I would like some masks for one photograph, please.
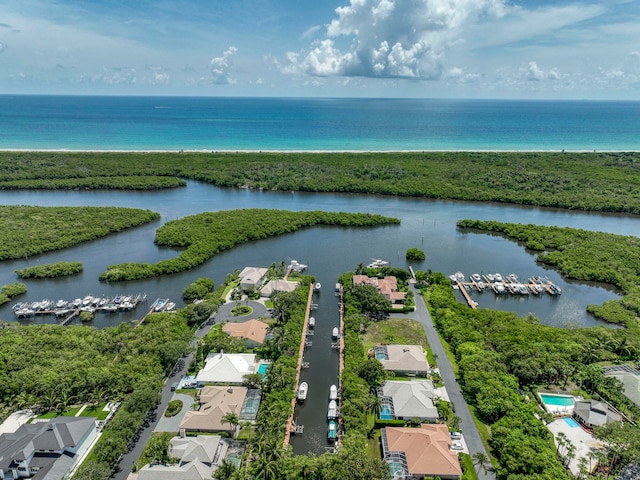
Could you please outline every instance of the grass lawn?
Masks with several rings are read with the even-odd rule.
[[[460,453],[460,459],[463,466],[463,480],[477,480],[477,475],[473,463],[472,459],[469,455],[464,453]]]
[[[97,417],[98,420],[105,420],[109,413],[109,411],[105,411],[104,408],[106,405],[106,403],[100,403],[97,408],[92,406],[93,407],[87,406],[82,412],[80,416],[87,417]]]
[[[390,318],[382,321],[369,324],[367,331],[363,336],[363,343],[366,351],[376,344],[396,344],[421,345],[426,348],[428,345],[423,326],[418,321],[407,319]]]
[[[51,411],[40,415],[39,414],[37,418],[47,419],[51,419],[63,416],[71,417],[76,415],[80,409],[82,405],[78,406],[68,407],[65,411],[61,412],[57,410]]]
[[[221,297],[223,301],[224,301],[231,290],[237,287],[240,283],[239,279],[235,281],[231,282],[224,290]]]
[[[373,437],[370,439],[368,439],[367,446],[367,454],[368,458],[377,459],[383,458],[382,457],[380,442],[380,430],[376,429],[373,433]]]

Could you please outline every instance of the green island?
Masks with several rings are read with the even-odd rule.
[[[64,276],[68,276],[77,274],[83,272],[83,266],[81,262],[71,262],[62,261],[49,264],[37,265],[16,270],[16,274],[22,279],[33,278],[31,279],[42,278],[54,278]]]
[[[161,176],[136,175],[132,176],[113,176],[62,178],[50,178],[44,179],[38,178],[8,181],[4,181],[0,183],[0,188],[8,190],[37,189],[62,190],[76,190],[80,189],[91,190],[155,190],[182,187],[186,186],[186,181],[175,177]]]
[[[24,258],[72,246],[159,219],[160,215],[149,210],[117,207],[61,207],[15,206],[0,205],[0,260]],[[23,240],[29,238],[28,243]]]
[[[623,324],[637,335],[640,335],[640,238],[564,227],[528,225],[466,219],[458,222],[458,228],[472,229],[482,232],[500,233],[506,237],[520,242],[528,249],[539,252],[535,261],[555,268],[568,278],[585,281],[594,281],[610,284],[621,290],[623,294],[622,298],[609,301],[600,306],[588,305],[587,310],[599,318],[608,322]]]
[[[145,263],[127,263],[108,266],[106,271],[100,275],[100,280],[113,281],[137,280],[171,274],[187,270],[203,263],[218,253],[243,243],[296,231],[302,228],[314,226],[367,227],[391,224],[398,224],[400,220],[377,215],[339,212],[339,213],[317,211],[301,212],[267,209],[242,209],[238,210],[201,213],[165,223],[156,232],[155,243],[161,246],[185,249],[175,258],[161,261],[155,264]]]
[[[13,298],[19,295],[23,294],[27,292],[26,285],[22,283],[16,282],[15,283],[2,286],[0,293],[0,305],[9,302]]]
[[[157,177],[173,177],[202,181],[222,187],[240,187],[318,192],[348,192],[519,204],[581,210],[640,214],[640,154],[636,152],[398,152],[291,153],[158,152],[0,152],[1,188],[75,188],[134,188],[126,177],[140,177],[141,188],[159,188]]]

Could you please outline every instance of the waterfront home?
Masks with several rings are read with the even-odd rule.
[[[399,375],[414,376],[426,376],[429,370],[429,366],[422,346],[418,345],[380,345],[374,347],[374,355],[382,364],[384,369],[388,371],[392,371]]]
[[[137,480],[203,480],[213,478],[215,471],[224,458],[227,448],[227,443],[218,435],[199,435],[195,437],[175,437],[170,440],[169,451],[169,456],[175,459],[177,463],[167,464],[147,464],[139,470]]]
[[[412,478],[417,479],[438,477],[444,480],[456,480],[461,478],[462,472],[459,462],[457,453],[451,449],[452,443],[447,426],[443,424],[422,424],[421,428],[387,427],[381,429],[381,440],[384,460],[389,464],[392,478]]]
[[[387,380],[377,390],[377,394],[381,399],[380,418],[386,420],[411,420],[417,417],[422,422],[435,423],[438,418],[438,413],[433,401],[435,395],[433,385],[430,380],[421,380],[397,381]]]
[[[211,352],[206,358],[204,368],[200,370],[196,376],[196,382],[198,387],[214,384],[223,385],[242,385],[244,375],[252,373],[256,373],[256,355],[243,353],[241,354],[226,354],[222,352],[218,353]]]
[[[245,400],[247,396],[248,389],[244,387],[218,386],[209,386],[202,388],[199,396],[200,406],[198,411],[188,411],[185,415],[180,425],[180,432],[225,432],[234,433],[235,427],[224,421],[224,417],[230,413],[234,413],[240,417]]]
[[[615,378],[621,382],[623,386],[623,394],[636,405],[640,407],[640,371],[628,365],[612,365],[604,368],[605,373],[605,377],[611,377]]]
[[[382,279],[374,277],[369,277],[366,275],[353,275],[353,285],[372,285],[386,298],[391,301],[392,305],[397,305],[401,306],[404,305],[406,294],[405,292],[398,292],[397,279],[395,276],[386,276]]]
[[[269,298],[280,292],[292,292],[299,286],[298,282],[289,281],[280,279],[272,279],[260,290],[260,296]]]
[[[575,401],[573,412],[573,417],[583,425],[590,429],[597,426],[603,426],[608,423],[617,422],[622,421],[622,415],[605,402],[591,399],[589,400]]]
[[[245,291],[254,289],[257,290],[263,285],[268,270],[267,268],[251,267],[246,267],[240,272],[239,277],[240,285],[241,289]]]
[[[43,479],[62,479],[75,467],[79,460],[91,446],[98,435],[96,427],[96,418],[90,417],[58,417],[48,421],[22,425],[15,432],[0,434],[0,479],[11,479],[26,478],[36,476]]]
[[[266,337],[268,328],[267,324],[258,320],[253,319],[239,323],[227,323],[222,327],[222,331],[232,336],[243,340],[246,346],[251,349],[263,344]]]

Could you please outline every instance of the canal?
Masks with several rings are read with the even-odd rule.
[[[315,278],[322,286],[319,293],[313,294],[313,303],[318,306],[310,311],[315,320],[314,334],[307,338],[312,345],[305,348],[303,361],[308,363],[309,367],[301,371],[300,382],[307,382],[309,388],[307,398],[304,402],[296,405],[294,413],[294,419],[298,425],[304,425],[304,433],[300,435],[292,435],[290,442],[295,454],[315,453],[319,454],[324,453],[326,447],[330,446],[327,442],[327,411],[331,384],[339,385],[339,351],[332,348],[332,329],[339,326],[339,298],[333,292],[337,277],[331,278],[325,275],[320,275]],[[313,264],[308,272],[313,275]]]

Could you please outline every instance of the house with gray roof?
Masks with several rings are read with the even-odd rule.
[[[15,480],[19,478],[31,478],[39,480],[62,480],[77,463],[82,456],[90,447],[97,436],[96,421],[95,417],[59,417],[46,422],[41,422],[23,425],[14,432],[0,435],[0,478],[4,480]]]
[[[377,389],[377,393],[381,400],[381,418],[387,419],[408,420],[419,418],[421,422],[434,423],[438,420],[438,413],[433,401],[435,395],[432,381],[426,380],[396,381],[387,380],[381,387]]]
[[[251,267],[246,267],[240,272],[239,277],[240,285],[241,289],[246,291],[253,289],[258,289],[261,287],[265,280],[268,270],[267,268]]]
[[[228,447],[227,442],[217,435],[213,436],[204,436],[200,435],[195,437],[175,437],[170,440],[169,456],[178,460],[173,464],[149,464],[140,469],[137,480],[209,480],[214,478],[214,472],[225,457]]]
[[[374,355],[382,364],[385,370],[394,372],[401,375],[414,376],[426,376],[430,368],[424,351],[421,345],[379,345],[374,347]]]
[[[597,426],[603,426],[608,423],[617,422],[622,421],[622,415],[605,402],[591,399],[589,400],[576,401],[574,405],[573,417],[585,426],[590,429]]]

